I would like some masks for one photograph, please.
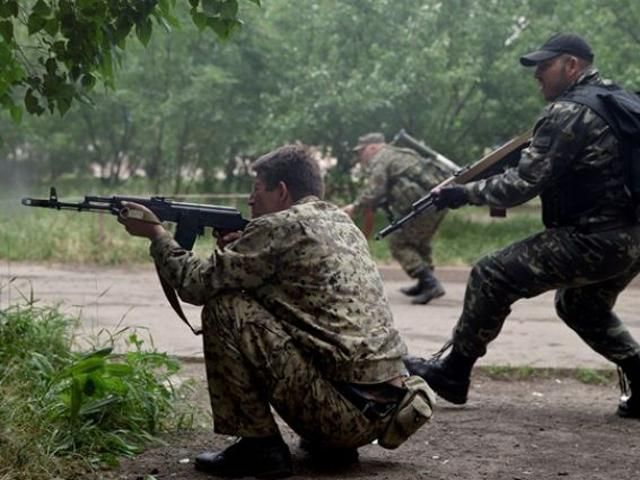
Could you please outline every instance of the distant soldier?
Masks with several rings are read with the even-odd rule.
[[[413,150],[386,144],[383,133],[370,133],[360,137],[354,150],[357,160],[367,171],[368,179],[365,187],[355,202],[343,208],[352,217],[357,210],[384,208],[390,216],[397,218],[408,212],[412,204],[453,173],[441,165],[422,157]],[[397,232],[390,236],[390,250],[393,257],[410,277],[417,279],[417,283],[413,286],[400,289],[404,294],[413,297],[412,304],[425,304],[445,294],[443,286],[434,275],[431,241],[446,213],[442,211],[427,215],[423,215]]]
[[[466,403],[472,368],[477,358],[485,354],[489,343],[498,336],[513,303],[520,299],[533,297],[550,290],[556,290],[555,305],[558,316],[595,351],[620,367],[630,384],[631,395],[623,394],[617,410],[618,416],[640,418],[640,346],[613,310],[617,297],[640,271],[640,227],[627,183],[625,148],[614,134],[610,125],[590,107],[572,100],[582,95],[590,95],[606,84],[593,65],[593,52],[585,40],[574,34],[560,34],[552,37],[539,49],[520,58],[521,65],[535,68],[534,76],[548,105],[536,123],[530,146],[524,150],[518,164],[501,174],[467,184],[442,188],[435,193],[434,203],[439,208],[456,208],[467,204],[512,207],[540,195],[545,230],[514,243],[481,259],[473,266],[466,289],[463,311],[453,332],[452,349],[446,357],[427,360],[410,357],[406,362],[411,373],[420,375],[446,400],[459,404]]]

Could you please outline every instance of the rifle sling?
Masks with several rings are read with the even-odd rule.
[[[156,271],[161,285],[167,299],[172,307],[176,313],[195,335],[202,335],[202,328],[194,328],[191,324],[187,319],[182,309],[174,288],[163,278],[156,264]]]

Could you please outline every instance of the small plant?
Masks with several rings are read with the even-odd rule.
[[[71,330],[74,322],[53,308],[37,308],[33,302],[23,306],[14,306],[0,312],[0,450],[0,479],[5,480],[59,478],[76,478],[79,464],[83,469],[116,464],[119,456],[136,454],[159,433],[190,426],[191,413],[181,413],[182,400],[172,382],[172,376],[179,370],[179,363],[164,353],[144,350],[144,343],[135,331],[124,329],[118,335],[127,334],[128,351],[121,355],[114,354],[112,345],[95,346],[90,352],[80,353],[72,350]]]

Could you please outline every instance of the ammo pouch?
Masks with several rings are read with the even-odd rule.
[[[398,447],[403,443],[414,433],[431,418],[433,412],[432,410],[435,403],[435,394],[425,381],[420,376],[410,376],[405,380],[404,385],[407,391],[404,397],[399,403],[382,435],[378,440],[378,444],[383,447],[389,449],[394,449]]]

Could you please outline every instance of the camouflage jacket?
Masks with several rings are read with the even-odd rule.
[[[356,208],[360,208],[384,206],[396,217],[402,215],[410,210],[412,203],[424,196],[434,187],[450,176],[451,172],[447,171],[438,164],[422,157],[412,150],[388,145],[384,145],[376,155],[371,159],[366,186],[354,203]]]
[[[588,225],[629,219],[631,210],[631,199],[625,188],[624,165],[619,155],[618,142],[606,123],[588,107],[565,100],[561,96],[546,107],[536,124],[530,146],[524,150],[518,164],[499,175],[465,185],[472,204],[486,204],[499,207],[511,207],[525,202],[538,195],[542,198],[543,222],[548,227],[575,225]],[[603,82],[594,68],[583,74],[568,90],[578,89],[590,84],[599,84]]]
[[[346,214],[336,206],[313,197],[305,197],[287,210],[262,216],[251,221],[239,239],[222,250],[216,249],[210,259],[204,260],[183,249],[167,234],[152,242],[150,251],[162,276],[168,280],[185,302],[203,306],[216,301],[217,293],[243,290],[281,321],[301,350],[310,355],[328,379],[352,382],[376,383],[398,376],[405,371],[401,358],[406,352],[406,346],[393,325],[392,315],[377,267],[370,255],[366,241],[360,231]]]

